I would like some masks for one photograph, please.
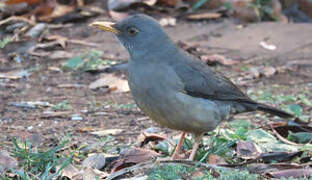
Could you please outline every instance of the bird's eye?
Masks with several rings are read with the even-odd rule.
[[[133,27],[129,27],[128,29],[127,27],[127,31],[130,36],[135,36],[138,32],[138,30],[137,29]]]

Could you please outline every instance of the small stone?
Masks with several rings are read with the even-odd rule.
[[[83,116],[82,118],[79,114],[73,114],[71,118],[71,120],[78,121],[79,121],[83,120]]]
[[[106,160],[104,155],[100,154],[95,154],[93,155],[92,155],[86,158],[82,163],[82,167],[88,167],[95,168],[99,170],[103,168],[105,166]]]
[[[161,131],[161,129],[157,127],[152,127],[148,128],[144,131],[147,133],[157,133]]]

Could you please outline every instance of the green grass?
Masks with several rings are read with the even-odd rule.
[[[166,165],[156,167],[150,172],[149,176],[149,180],[175,180],[184,179],[184,175],[185,177],[188,173],[188,171],[187,167],[179,164],[169,165],[171,164],[164,164]]]
[[[78,70],[78,72],[82,72],[100,69],[103,69],[104,67],[116,64],[116,61],[114,61],[106,59],[102,59],[101,57],[103,53],[101,51],[91,50],[89,52],[82,54],[76,56],[69,59],[64,63],[63,67],[64,69],[73,70]]]
[[[179,164],[167,164],[159,166],[158,166],[152,169],[149,174],[149,180],[180,180],[184,179],[201,180],[256,180],[260,179],[260,176],[256,174],[252,174],[245,170],[217,170],[214,172],[210,170],[202,170],[200,171],[204,174],[202,176],[194,177],[193,177],[192,173],[194,172],[195,168],[191,167],[187,167],[183,165]]]
[[[11,40],[10,41],[10,37],[6,37],[0,40],[0,48],[4,48]]]
[[[260,180],[260,176],[256,174],[252,174],[245,170],[237,170],[237,169],[232,171],[228,170],[218,170],[216,171],[218,175],[215,178],[212,174],[211,171],[206,171],[202,177],[194,178],[194,180],[258,180],[258,179]]]
[[[253,99],[260,102],[271,104],[277,104],[281,107],[278,107],[298,117],[302,120],[306,121],[311,117],[312,113],[309,114],[309,112],[304,112],[303,107],[312,107],[311,95],[308,93],[288,94],[287,95],[283,94],[272,94],[270,90],[259,90],[255,92],[253,91],[249,91],[248,93],[252,99]]]
[[[47,150],[38,150],[38,148],[33,146],[28,140],[21,142],[16,139],[12,139],[13,146],[10,150],[11,156],[14,157],[18,160],[18,169],[10,169],[12,173],[16,174],[18,179],[27,180],[37,179],[44,180],[51,180],[61,175],[61,171],[68,165],[71,163],[73,154],[72,152],[70,155],[62,155],[58,153],[69,141],[65,140],[61,141],[57,146]],[[9,179],[8,177],[4,176],[0,177],[0,179]]]
[[[51,107],[53,110],[68,110],[72,109],[72,106],[67,102],[69,101],[65,100],[63,101],[58,103]]]

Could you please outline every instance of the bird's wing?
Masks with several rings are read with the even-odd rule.
[[[192,96],[197,97],[214,100],[231,101],[237,101],[255,104],[256,103],[247,96],[236,86],[227,78],[221,74],[217,72],[212,71],[209,67],[200,61],[189,55],[184,54],[184,52],[180,52],[180,60],[173,62],[172,65],[184,85],[184,89],[186,93]]]

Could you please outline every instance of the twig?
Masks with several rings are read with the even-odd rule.
[[[302,144],[298,144],[290,141],[281,136],[272,126],[273,125],[270,125],[271,129],[275,135],[276,135],[278,139],[287,144],[291,145],[300,146],[304,146]]]
[[[79,40],[69,39],[67,41],[68,43],[77,44],[89,46],[93,47],[97,47],[100,45],[93,43],[91,43]]]
[[[27,22],[29,24],[33,25],[37,24],[35,22],[24,17],[16,16],[12,16],[4,20],[0,21],[0,26],[7,23],[11,21],[18,21],[16,20]]]
[[[147,166],[148,165],[153,164],[153,162],[151,161],[146,162],[140,163],[130,167],[125,168],[110,174],[107,178],[107,180],[113,180],[115,178],[128,173],[134,171],[136,169],[143,168]]]

